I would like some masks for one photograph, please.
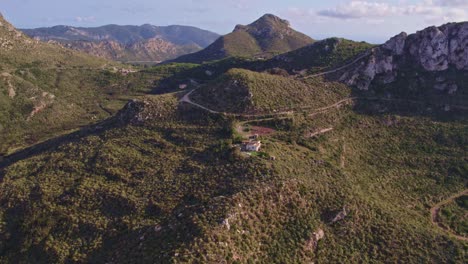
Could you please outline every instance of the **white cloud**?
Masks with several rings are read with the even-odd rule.
[[[343,19],[347,20],[352,19],[362,19],[366,21],[379,21],[386,17],[396,17],[400,16],[413,17],[418,17],[423,20],[435,24],[449,22],[449,21],[456,22],[468,20],[468,12],[464,9],[458,8],[461,6],[468,6],[468,0],[438,0],[434,2],[433,0],[423,0],[415,4],[408,4],[392,5],[388,3],[381,2],[359,1],[350,1],[342,3],[333,8],[318,11],[316,15],[336,19]]]
[[[85,22],[95,22],[96,20],[97,19],[93,16],[81,17],[83,16],[77,16],[76,18],[75,16],[75,21],[80,23]]]
[[[437,0],[436,3],[437,4],[441,6],[456,7],[468,7],[468,0]]]
[[[352,1],[350,2],[341,4],[336,7],[319,11],[317,15],[323,16],[342,19],[356,19],[365,17],[367,18],[388,16],[397,13],[399,8],[398,8],[387,3],[376,2],[358,1]]]

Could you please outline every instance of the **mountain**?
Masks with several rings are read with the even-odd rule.
[[[52,41],[73,49],[83,51],[90,54],[110,59],[121,61],[161,61],[174,58],[184,54],[197,51],[209,45],[219,36],[215,33],[193,27],[185,26],[172,26],[160,27],[147,24],[140,26],[130,26],[108,25],[100,27],[90,28],[63,26],[57,26],[48,28],[26,29],[22,29],[23,32],[33,38],[45,41]]]
[[[22,33],[0,16],[0,157],[16,150],[47,139],[54,136],[103,119],[127,103],[121,99],[130,94],[136,95],[153,83],[144,76],[137,73],[124,74],[123,71],[128,72],[134,71],[111,61],[91,56],[55,45],[32,39]],[[151,77],[153,80],[158,77]]]
[[[297,49],[312,43],[314,40],[307,36],[301,33],[296,31],[291,28],[289,22],[280,18],[270,14],[266,14],[256,21],[251,24],[246,26],[242,25],[237,25],[232,33],[226,35],[221,37],[205,49],[195,53],[182,56],[174,60],[176,62],[185,62],[198,63],[222,59],[228,57],[236,56],[243,57],[270,57],[273,55],[282,53]]]
[[[0,101],[2,126],[0,145],[30,140],[29,145],[18,150],[13,148],[0,157],[0,263],[468,263],[466,254],[468,231],[466,227],[468,158],[468,101],[464,95],[467,69],[461,59],[466,49],[464,24],[452,24],[406,36],[364,51],[366,44],[331,39],[284,57],[293,65],[312,69],[312,75],[291,75],[287,64],[280,60],[273,69],[251,66],[258,60],[234,57],[197,66],[192,64],[164,64],[134,72],[137,68],[121,69],[122,65],[30,39],[0,19],[0,72]],[[156,85],[161,79],[182,75],[189,87],[174,85],[179,92],[166,92]],[[429,80],[436,73],[440,82],[456,80],[457,92],[437,91]],[[47,106],[29,118],[33,103],[42,98]],[[251,140],[261,147],[256,153],[243,151]],[[30,138],[38,132],[52,131],[48,140]],[[368,87],[347,81],[359,80],[374,76]],[[438,102],[424,96],[425,90],[435,91]],[[450,42],[447,56],[434,56],[445,52],[445,40]],[[382,83],[387,75],[396,76],[394,82]],[[376,65],[389,65],[393,65],[382,73]],[[153,93],[144,95],[148,87],[155,87]],[[110,105],[119,110],[105,114]],[[127,103],[120,109],[119,100]]]
[[[107,41],[109,40],[94,42],[96,41],[50,41],[64,46],[64,47],[84,52],[91,55],[113,60],[125,62],[158,62],[177,57],[181,55],[193,52],[200,50],[200,47],[194,44],[192,45],[180,46],[156,37],[151,39],[139,41],[132,44],[125,45],[114,41]]]
[[[300,72],[305,70],[308,71],[317,72],[328,68],[332,68],[337,66],[342,65],[373,47],[373,45],[365,42],[358,42],[341,38],[329,38],[286,53],[278,55],[265,62],[263,62],[271,68],[275,67],[285,69],[291,72]]]
[[[324,105],[333,98],[339,100],[342,94],[349,90],[345,86],[337,84],[329,85],[319,81],[315,81],[307,83],[283,76],[270,74],[265,72],[261,73],[243,69],[231,69],[214,80],[201,87],[191,94],[192,100],[218,112],[222,112],[244,114],[265,114],[284,111],[306,107],[319,107]],[[327,85],[328,89],[324,91],[322,86]]]
[[[292,51],[278,55],[266,60],[262,59],[235,57],[231,57],[216,61],[208,62],[199,65],[173,75],[159,83],[159,87],[154,91],[174,91],[175,87],[182,83],[190,83],[192,79],[202,83],[217,78],[233,68],[244,69],[257,72],[267,72],[275,74],[305,76],[322,71],[331,70],[348,63],[367,52],[373,45],[363,42],[357,42],[350,40],[338,38],[330,38],[323,40],[314,42],[314,43]]]
[[[383,91],[389,93],[421,97],[422,95],[439,100],[442,96],[449,97],[453,101],[465,103],[468,98],[468,90],[466,86],[468,79],[468,22],[461,23],[451,23],[438,27],[432,26],[409,36],[404,32],[392,38],[383,45],[373,48],[369,54],[355,63],[355,66],[341,71],[337,77],[342,81],[361,90]]]

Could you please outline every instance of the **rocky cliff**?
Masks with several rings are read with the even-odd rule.
[[[34,39],[49,42],[53,42],[72,49],[85,52],[92,55],[120,61],[161,61],[175,58],[182,55],[198,51],[215,41],[219,36],[215,33],[188,26],[172,26],[160,27],[147,24],[140,26],[128,26],[110,25],[92,28],[87,28],[67,26],[56,26],[48,28],[26,29],[22,29],[23,32]]]
[[[397,81],[403,78],[411,78],[420,84],[429,85],[435,89],[440,91],[444,91],[450,94],[455,93],[460,85],[453,77],[448,76],[447,71],[468,71],[468,22],[462,23],[452,23],[437,27],[433,26],[425,29],[414,34],[408,35],[404,32],[392,38],[384,44],[369,51],[369,55],[348,69],[340,76],[340,80],[352,86],[354,86],[362,90],[368,90],[372,85],[389,84]],[[424,79],[420,76],[430,76],[430,80]]]
[[[153,39],[144,40],[129,44],[123,44],[113,40],[93,41],[62,41],[50,40],[49,42],[55,43],[65,47],[84,52],[91,55],[113,60],[129,62],[133,61],[156,62],[162,61],[200,50],[201,48],[195,44],[191,45],[177,45],[171,42],[158,38],[151,38]]]

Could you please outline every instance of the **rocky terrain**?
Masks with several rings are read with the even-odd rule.
[[[329,39],[314,44],[294,32],[285,21],[267,14],[251,26],[237,26],[235,32],[220,39],[228,53],[204,58],[229,58],[199,65],[183,63],[162,64],[149,67],[132,67],[29,38],[0,17],[0,263],[381,263],[467,263],[466,225],[468,158],[468,98],[464,96],[466,82],[466,25],[452,24],[425,30],[409,36],[402,34],[379,47],[340,39]],[[247,152],[242,147],[246,140],[260,140],[259,151]],[[301,49],[266,60],[266,52],[287,51],[303,44]],[[421,95],[420,90],[433,90],[437,101]],[[123,34],[131,43],[140,34]],[[455,100],[462,107],[452,108]]]
[[[84,52],[91,55],[113,60],[125,62],[159,62],[193,52],[200,50],[201,48],[193,43],[193,45],[181,46],[175,44],[159,38],[153,38],[151,39],[145,40],[126,45],[110,40],[106,40],[97,42],[83,41],[64,41],[50,40],[49,42],[58,44],[75,50]]]
[[[457,80],[456,76],[446,73],[450,71],[468,71],[468,22],[463,23],[452,23],[437,27],[433,26],[425,29],[414,34],[408,35],[404,32],[394,37],[381,46],[371,49],[368,56],[360,61],[351,69],[346,71],[339,79],[348,84],[356,87],[362,90],[368,90],[371,85],[376,84],[389,84],[403,78],[407,80],[409,78],[413,79],[421,86],[432,86],[431,88],[451,94],[455,93],[461,84]]]
[[[232,33],[226,35],[221,37],[205,49],[193,54],[189,54],[176,59],[175,62],[193,62],[198,63],[226,58],[235,56],[244,57],[269,58],[275,55],[297,49],[305,46],[314,42],[311,38],[291,28],[289,22],[276,16],[270,14],[266,14],[251,24],[247,25],[237,25]]]
[[[134,69],[114,62],[52,44],[30,38],[16,28],[0,16],[0,156],[8,153],[12,150],[30,145],[77,127],[95,122],[116,112],[125,104],[128,99],[121,101],[117,99],[127,93],[132,93],[132,97],[136,96],[135,89],[145,89],[148,85],[147,76],[135,73]],[[151,73],[149,85],[157,78],[157,74]]]
[[[174,26],[160,27],[147,24],[140,26],[126,26],[110,25],[94,28],[83,28],[67,26],[57,26],[49,28],[25,29],[21,29],[24,33],[35,39],[48,42],[52,42],[96,56],[119,61],[133,61],[156,62],[175,58],[182,55],[198,51],[212,43],[219,36],[215,33],[188,26]]]

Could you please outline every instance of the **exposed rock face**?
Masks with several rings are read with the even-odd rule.
[[[324,238],[325,237],[325,233],[322,228],[321,230],[320,228],[314,232],[310,238],[306,243],[304,247],[305,251],[315,251],[316,247],[317,249],[318,242]]]
[[[111,40],[93,41],[62,41],[50,40],[49,42],[61,45],[65,47],[84,52],[96,56],[119,61],[151,61],[158,62],[177,57],[188,53],[195,52],[201,49],[198,45],[188,45],[184,46],[175,44],[159,38],[151,38],[153,39],[144,40],[130,44],[122,44],[116,41]]]
[[[347,209],[346,211],[346,207],[342,207],[344,208],[339,212],[336,215],[331,221],[330,223],[335,223],[339,221],[344,220],[348,214]]]
[[[11,50],[25,47],[34,44],[32,40],[26,37],[12,25],[6,21],[0,12],[0,50],[8,51]]]
[[[119,61],[160,61],[175,58],[182,55],[198,51],[212,43],[220,36],[211,32],[192,27],[182,26],[172,26],[160,27],[146,24],[141,26],[126,26],[110,25],[94,28],[82,28],[67,26],[57,26],[49,28],[23,29],[23,32],[34,39],[47,42],[52,41],[66,47],[85,52],[89,54]]]
[[[382,47],[388,50],[390,50],[394,51],[395,55],[401,55],[403,54],[407,36],[408,35],[404,32],[401,33],[392,38],[383,45]]]
[[[370,85],[374,83],[386,84],[394,82],[397,78],[405,73],[403,69],[412,69],[423,72],[442,72],[452,68],[458,70],[468,70],[468,22],[447,24],[440,27],[431,27],[408,36],[406,33],[402,33],[392,38],[384,44],[373,49],[370,55],[359,62],[353,67],[342,74],[340,80],[358,88],[362,90],[368,90]],[[452,93],[456,92],[457,88],[456,84],[437,81],[439,82],[434,88],[440,90],[450,91]]]

